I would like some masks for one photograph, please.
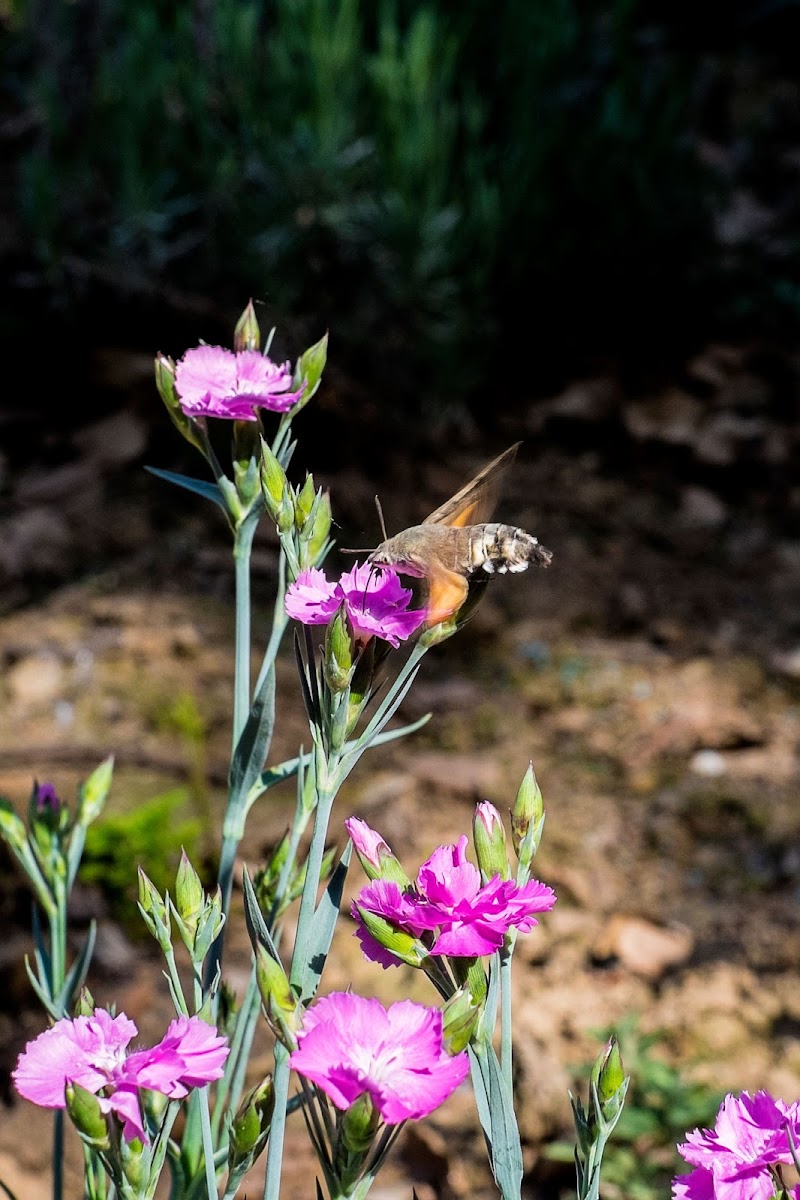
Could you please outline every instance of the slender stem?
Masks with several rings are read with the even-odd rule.
[[[511,981],[512,959],[513,945],[504,945],[499,952],[500,968],[501,1019],[501,1069],[508,1091],[509,1098],[513,1095],[512,1047],[512,1004]]]
[[[225,1110],[233,1112],[238,1104],[243,1084],[259,1011],[259,1000],[254,966],[251,973],[247,988],[238,1016],[231,1044],[231,1050],[225,1073],[219,1082],[216,1092],[215,1105],[212,1120],[212,1130],[216,1144]]]
[[[289,1050],[281,1043],[276,1043],[274,1052],[275,1066],[273,1079],[274,1095],[274,1110],[268,1146],[265,1182],[263,1196],[265,1200],[279,1200],[281,1176],[290,1072],[289,1063]]]
[[[209,1088],[207,1084],[199,1090],[199,1105],[208,1200],[217,1200],[218,1193],[216,1183],[216,1177],[214,1161],[214,1148],[209,1107]]]
[[[56,1110],[54,1114],[53,1127],[53,1150],[52,1154],[53,1172],[53,1200],[62,1200],[63,1194],[63,1163],[64,1141],[64,1110]]]
[[[250,568],[251,549],[257,523],[253,518],[245,520],[236,532],[234,543],[236,609],[234,703],[232,735],[232,753],[235,751],[250,710],[250,655],[251,651]]]

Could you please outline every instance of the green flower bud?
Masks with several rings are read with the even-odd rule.
[[[331,692],[338,693],[345,690],[349,684],[353,674],[352,629],[344,602],[328,623],[326,630],[323,664],[324,675]]]
[[[106,1150],[111,1146],[105,1117],[101,1110],[98,1097],[77,1083],[67,1083],[65,1090],[66,1107],[69,1115],[82,1140],[93,1149]]]
[[[265,947],[259,944],[256,954],[256,974],[257,984],[267,1018],[278,1038],[291,1049],[295,1048],[296,1040],[294,1036],[299,1024],[299,1007],[295,996],[283,967],[269,952]]]
[[[456,633],[458,628],[458,624],[455,617],[451,617],[446,620],[423,631],[418,639],[420,645],[428,649],[433,647],[448,639]]]
[[[410,934],[398,929],[384,918],[360,906],[356,905],[361,920],[368,933],[382,946],[399,960],[415,968],[421,967],[429,956],[429,952],[422,941]]]
[[[530,763],[521,783],[511,815],[511,826],[512,842],[519,861],[528,865],[535,854],[541,837],[544,815],[542,795]]]
[[[245,309],[238,320],[234,332],[233,348],[237,352],[248,350],[259,350],[261,339],[260,330],[251,298]]]
[[[88,987],[84,986],[81,990],[74,1008],[74,1016],[92,1016],[95,1008],[95,1003],[92,995]]]
[[[316,498],[316,491],[312,474],[307,474],[302,488],[295,495],[295,524],[299,530],[303,530],[310,515]]]
[[[135,1195],[146,1195],[144,1189],[148,1185],[151,1165],[150,1155],[141,1141],[137,1137],[128,1142],[123,1138],[119,1140],[119,1153],[125,1178],[133,1190]],[[148,1092],[142,1091],[139,1093],[140,1099]],[[154,1095],[157,1093],[148,1093]]]
[[[309,565],[316,565],[328,539],[332,522],[332,516],[329,492],[320,490],[311,515],[311,531],[307,546]]]
[[[93,771],[89,777],[79,788],[78,800],[77,823],[84,827],[88,827],[101,813],[106,801],[111,785],[113,774],[114,760],[113,756],[109,756]]]
[[[199,919],[205,904],[205,895],[200,878],[183,849],[176,878],[175,895],[175,907],[178,915],[192,935],[196,933]]]
[[[169,911],[164,900],[150,879],[140,867],[138,871],[138,906],[147,927],[162,949],[171,949],[171,935]]]
[[[296,389],[303,381],[305,386],[303,394],[294,406],[293,412],[297,412],[305,406],[317,391],[327,358],[328,334],[326,333],[319,341],[310,347],[301,355],[296,364],[293,379],[293,385]]]
[[[197,963],[201,963],[208,953],[212,944],[217,938],[225,923],[225,916],[222,910],[222,897],[221,890],[218,886],[215,892],[206,898],[195,936],[193,947],[189,947],[193,960]]]
[[[507,855],[505,831],[497,809],[487,800],[477,804],[473,820],[473,837],[478,864],[485,879],[489,880],[498,875],[508,880],[511,876]]]
[[[291,499],[291,495],[285,471],[265,440],[261,438],[260,472],[261,486],[266,509],[270,515],[277,524],[282,510],[284,497]],[[292,524],[294,520],[294,508],[292,502]]]
[[[5,798],[0,798],[0,835],[10,848],[18,853],[24,852],[27,848],[27,832],[24,824],[11,805]]]
[[[607,1115],[605,1111],[609,1104],[614,1101],[623,1086],[625,1079],[624,1070],[616,1037],[611,1037],[593,1065],[591,1080],[595,1086],[603,1114]]]
[[[366,1155],[372,1144],[380,1122],[380,1116],[368,1092],[364,1092],[345,1111],[341,1119],[341,1136],[343,1144],[350,1153],[360,1156]]]
[[[204,457],[209,458],[204,429],[200,423],[186,414],[181,407],[174,383],[175,375],[175,365],[172,359],[160,353],[155,358],[155,377],[157,388],[173,423],[180,433],[189,443],[197,448]]]
[[[228,1159],[229,1169],[233,1169],[246,1161],[249,1167],[266,1144],[271,1124],[274,1107],[274,1093],[272,1078],[269,1074],[261,1083],[249,1091],[243,1099],[236,1114],[231,1121]]]
[[[469,1044],[478,1028],[483,1011],[483,1005],[475,1003],[468,988],[462,987],[457,990],[444,1006],[442,1011],[443,1021],[443,1041],[447,1053],[453,1056],[464,1050]]]

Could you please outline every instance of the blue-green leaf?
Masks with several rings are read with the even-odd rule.
[[[166,481],[216,503],[224,511],[228,512],[218,484],[207,481],[196,479],[173,472],[153,467],[148,466],[144,468],[151,474]]]
[[[330,947],[339,913],[343,889],[352,853],[352,843],[349,842],[333,874],[314,914],[305,945],[295,949],[304,955],[302,974],[300,980],[300,999],[306,1003],[315,995]]]

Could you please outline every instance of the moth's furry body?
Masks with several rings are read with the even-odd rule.
[[[381,544],[368,558],[372,564],[426,577],[434,567],[469,577],[482,570],[488,574],[525,571],[530,563],[543,566],[549,565],[553,554],[538,544],[538,539],[519,528],[500,523],[487,523],[462,527],[428,524],[410,527]]]
[[[469,483],[419,525],[410,527],[379,545],[369,556],[368,561],[376,566],[426,579],[428,585],[427,624],[432,625],[447,619],[460,609],[467,596],[470,581],[480,576],[524,571],[530,563],[546,567],[552,559],[552,553],[538,544],[538,539],[519,528],[485,520],[493,508],[501,475],[513,459],[517,449],[515,445],[491,462]]]

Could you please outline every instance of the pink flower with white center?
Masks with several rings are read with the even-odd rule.
[[[60,1020],[24,1048],[12,1077],[21,1096],[45,1108],[65,1108],[65,1085],[76,1084],[97,1095],[103,1112],[114,1112],[123,1123],[124,1139],[147,1141],[138,1094],[140,1088],[156,1091],[175,1100],[185,1097],[190,1089],[221,1078],[229,1049],[225,1039],[198,1017],[179,1017],[171,1023],[164,1038],[156,1047],[128,1054],[127,1047],[138,1031],[136,1025],[124,1014],[114,1017],[104,1009],[96,1009],[92,1015]]]
[[[376,913],[417,938],[426,930],[434,934],[429,952],[456,957],[489,956],[501,947],[506,934],[512,927],[527,933],[538,923],[533,914],[551,909],[556,898],[552,889],[533,879],[521,886],[497,876],[481,887],[480,871],[466,858],[467,838],[464,834],[457,844],[439,847],[420,869],[415,887],[405,892],[390,889],[386,883],[369,885],[360,892],[353,907],[353,914],[360,926],[357,932],[365,955],[384,966],[396,965],[397,961],[363,928],[356,905]]]
[[[319,1000],[305,1014],[302,1030],[298,1034],[299,1048],[291,1055],[291,1067],[321,1088],[339,1109],[346,1109],[366,1092],[386,1125],[396,1125],[405,1120],[423,1118],[439,1106],[466,1077],[470,1066],[465,1051],[451,1058],[444,1049],[441,1011],[403,1000],[385,1009],[378,1000],[339,991]]]
[[[365,563],[343,574],[337,583],[329,582],[323,571],[313,568],[303,571],[286,591],[285,606],[289,616],[307,625],[326,624],[343,602],[352,627],[355,642],[364,645],[375,635],[396,647],[414,633],[425,620],[425,610],[410,610],[408,606],[412,598],[411,590],[402,587],[397,576],[391,572],[377,569]]]
[[[770,1168],[793,1162],[786,1127],[790,1128],[795,1145],[800,1144],[800,1103],[789,1106],[761,1091],[752,1096],[745,1092],[737,1098],[729,1094],[722,1103],[713,1130],[696,1129],[687,1134],[687,1142],[678,1147],[681,1154],[696,1169],[673,1180],[673,1200],[771,1200],[776,1191],[776,1180]],[[794,1196],[800,1189],[796,1188],[789,1194]]]
[[[175,370],[175,386],[183,412],[192,417],[208,416],[251,421],[257,420],[256,408],[265,408],[284,413],[301,397],[304,388],[291,392],[292,373],[289,362],[278,365],[257,350],[232,351],[216,346],[201,345],[186,351]]]

